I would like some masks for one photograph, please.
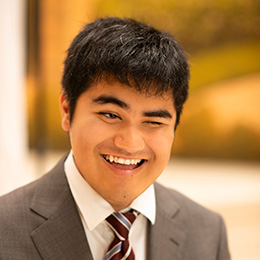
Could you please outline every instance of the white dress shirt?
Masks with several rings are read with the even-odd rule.
[[[65,172],[71,192],[77,205],[90,248],[94,260],[105,260],[105,255],[110,244],[114,238],[114,233],[108,225],[105,220],[108,216],[114,212],[114,210],[110,204],[104,199],[87,183],[78,170],[75,164],[72,151],[71,151],[65,162]],[[146,255],[147,225],[149,220],[153,225],[155,221],[155,215],[156,209],[154,187],[152,184],[148,189],[141,194],[138,198],[133,201],[129,207],[139,211],[140,213],[134,222],[129,233],[129,241],[135,253],[136,260],[142,260],[146,259]]]

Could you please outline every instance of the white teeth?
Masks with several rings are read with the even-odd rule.
[[[126,161],[125,159],[125,164],[128,165],[132,164],[131,163],[131,162],[128,158]]]
[[[120,158],[115,156],[115,157],[111,155],[104,155],[104,157],[107,161],[114,162],[119,164],[132,165],[136,165],[142,161],[141,159],[126,159]]]
[[[121,164],[125,164],[125,160],[121,158],[117,159],[119,160],[115,160],[115,162]]]
[[[113,162],[114,159],[112,155],[109,156],[109,161],[112,162]]]

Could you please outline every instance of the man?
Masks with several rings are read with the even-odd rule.
[[[224,222],[220,216],[198,205],[177,192],[163,187],[155,182],[165,167],[170,156],[175,130],[179,122],[183,104],[187,98],[189,71],[186,58],[179,44],[168,34],[130,19],[108,18],[98,20],[86,26],[76,37],[69,48],[62,81],[63,87],[60,102],[63,129],[68,132],[72,149],[69,155],[61,160],[50,172],[40,179],[1,198],[0,203],[0,259],[83,259],[139,259],[158,260],[162,259],[195,260],[229,260]]]

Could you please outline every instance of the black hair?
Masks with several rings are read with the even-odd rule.
[[[152,27],[128,18],[124,19],[112,17],[99,19],[86,25],[80,33],[76,36],[68,50],[63,73],[62,84],[66,97],[69,103],[70,113],[70,120],[72,120],[77,101],[80,95],[96,82],[100,79],[108,79],[111,77],[117,81],[130,87],[132,87],[145,94],[161,95],[167,92],[172,91],[174,105],[177,115],[175,129],[179,122],[184,102],[186,101],[188,94],[189,68],[186,56],[181,47],[173,37],[173,36],[165,32],[160,31]]]

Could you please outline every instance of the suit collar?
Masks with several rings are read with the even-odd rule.
[[[155,186],[156,198],[156,220],[155,225],[150,225],[148,229],[148,259],[155,260],[164,258],[165,259],[174,259],[178,260],[182,259],[183,249],[184,243],[186,236],[186,232],[185,228],[182,224],[177,217],[180,210],[180,206],[173,198],[167,190],[158,184],[156,182]]]
[[[43,177],[39,182],[35,189],[33,198],[31,202],[31,210],[35,213],[35,217],[41,219],[40,223],[31,234],[31,236],[38,251],[43,259],[92,259],[90,250],[77,208],[69,189],[67,181],[65,176],[63,167],[65,158],[63,158],[52,171]]]

